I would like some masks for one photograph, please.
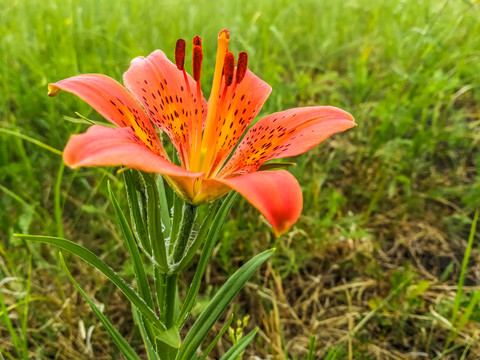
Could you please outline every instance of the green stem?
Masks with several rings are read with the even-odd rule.
[[[182,259],[184,255],[192,230],[197,210],[197,206],[185,202],[183,206],[182,217],[177,237],[174,245],[173,258],[173,263],[175,264],[179,263]]]
[[[166,280],[165,315],[165,322],[167,329],[171,328],[174,325],[178,311],[178,302],[177,298],[178,294],[177,289],[178,274],[173,274],[171,275],[167,275]]]
[[[166,300],[165,302],[166,294],[166,274],[162,273],[158,268],[154,268],[154,278],[156,294],[158,309],[161,320],[165,323],[166,319]]]

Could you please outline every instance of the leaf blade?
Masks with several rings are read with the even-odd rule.
[[[271,249],[256,256],[241,267],[233,274],[215,295],[210,302],[197,319],[186,336],[178,354],[178,359],[190,359],[215,323],[235,296],[258,268],[272,255],[275,249]]]
[[[14,236],[21,238],[28,241],[38,242],[50,244],[80,257],[101,272],[119,288],[135,307],[157,328],[162,331],[166,330],[165,326],[156,315],[153,311],[130,285],[122,278],[109,266],[100,259],[99,257],[89,250],[80,245],[65,239],[55,237],[31,235],[15,234]]]
[[[61,253],[61,251],[59,254],[62,266],[68,277],[75,287],[85,299],[88,303],[107,331],[114,342],[121,351],[127,360],[141,360],[134,350],[115,328],[108,319],[107,319],[90,298],[83,290],[75,280],[71,274],[67,266]]]

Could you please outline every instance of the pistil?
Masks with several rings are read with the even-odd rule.
[[[221,121],[220,116],[225,113],[226,98],[227,92],[229,88],[233,83],[235,67],[235,58],[232,52],[227,52],[225,56],[223,72],[223,77],[224,85],[222,93],[216,109],[215,120],[217,122]],[[207,145],[207,149],[203,161],[202,171],[204,171],[207,178],[210,177],[212,170],[214,157],[215,157],[217,145],[217,141],[222,127],[217,123],[214,131],[213,136],[210,136],[210,141]]]
[[[224,67],[225,56],[228,50],[228,45],[230,38],[228,30],[223,30],[219,33],[218,40],[218,44],[215,69],[213,82],[210,96],[208,104],[209,104],[204,132],[202,140],[201,151],[201,167],[202,171],[208,171],[209,165],[203,160],[206,154],[210,140],[213,136],[216,128],[215,119],[216,121],[216,113],[217,105]]]

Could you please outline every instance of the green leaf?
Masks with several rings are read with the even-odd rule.
[[[110,199],[115,211],[119,224],[121,228],[126,247],[132,260],[139,294],[141,298],[145,301],[148,307],[154,310],[154,302],[148,280],[144,267],[141,256],[127,220],[116,199],[111,188],[110,182],[108,182],[108,190]],[[155,337],[154,330],[151,324],[147,322],[145,325],[146,332],[152,342]]]
[[[211,205],[208,213],[204,219],[195,238],[190,245],[187,250],[185,255],[180,262],[174,272],[178,273],[186,267],[190,262],[195,254],[198,250],[205,239],[211,227],[214,217],[219,206],[219,202],[216,202]]]
[[[158,176],[157,183],[158,192],[159,196],[160,211],[162,222],[165,228],[163,232],[165,237],[169,237],[171,234],[171,221],[167,197],[164,181],[162,176]]]
[[[161,360],[157,353],[157,352],[152,343],[148,337],[145,326],[145,322],[144,319],[139,311],[134,307],[132,307],[132,311],[135,322],[137,323],[140,329],[141,334],[144,341],[145,346],[147,353],[148,359],[151,360]]]
[[[201,281],[209,260],[214,248],[221,228],[230,210],[238,195],[236,192],[231,192],[223,202],[210,227],[194,276],[194,278],[184,301],[177,321],[177,326],[181,328],[194,304],[199,290]],[[205,229],[200,229],[199,233],[205,231]]]
[[[139,244],[147,254],[151,255],[152,250],[149,241],[147,229],[142,212],[141,204],[144,204],[139,198],[137,192],[137,186],[136,182],[134,178],[134,170],[129,170],[123,172],[126,188],[127,198],[129,207],[130,215],[131,220],[136,238]]]
[[[46,236],[42,236],[15,234],[14,236],[25,240],[50,244],[67,251],[78,256],[100,271],[116,285],[118,289],[122,291],[128,299],[142,314],[150,323],[158,329],[163,331],[167,330],[165,326],[156,315],[152,308],[149,307],[133,288],[110,267],[97,256],[89,250],[78,244],[65,239]]]
[[[206,358],[217,343],[223,335],[226,332],[233,320],[233,314],[232,314],[227,322],[220,331],[219,333],[215,338],[208,346],[202,354],[202,355],[199,360],[205,360]]]
[[[141,360],[134,350],[115,328],[89,297],[82,289],[74,279],[67,267],[63,257],[61,253],[59,253],[60,258],[61,262],[63,268],[70,280],[85,299],[89,304],[92,309],[102,323],[105,328],[114,342],[118,347],[121,351],[127,360]]]
[[[144,180],[147,205],[147,215],[148,233],[154,256],[154,258],[161,267],[162,272],[168,272],[169,268],[167,258],[167,251],[162,230],[162,222],[160,214],[160,201],[158,191],[157,184],[152,174],[139,172]]]
[[[253,330],[244,337],[234,345],[222,356],[220,360],[236,360],[238,357],[255,336],[258,331],[258,328],[256,328]]]
[[[157,340],[158,340],[174,348],[179,348],[181,345],[181,339],[180,337],[178,328],[174,327],[171,328],[167,330],[168,331],[163,332],[157,336]]]
[[[290,162],[282,162],[278,163],[268,163],[262,164],[258,170],[259,171],[277,169],[284,169],[296,165],[296,163]]]
[[[215,323],[235,296],[258,268],[274,253],[274,248],[258,255],[246,263],[233,274],[216,294],[198,318],[186,336],[183,344],[180,349],[177,359],[183,360],[190,359],[197,350],[204,339]]]
[[[173,244],[176,242],[176,237],[178,234],[180,226],[180,224],[183,214],[182,210],[184,202],[182,198],[181,198],[175,193],[174,192],[173,208],[173,212],[172,225],[171,230],[170,243]]]
[[[154,305],[148,280],[139,251],[138,252],[137,244],[134,239],[125,216],[118,203],[113,193],[109,181],[108,183],[108,190],[110,199],[115,211],[119,224],[121,228],[126,247],[133,263],[135,275],[137,282],[139,295],[142,297],[150,308],[154,308]]]

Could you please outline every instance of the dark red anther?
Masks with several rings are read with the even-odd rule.
[[[201,70],[203,57],[203,53],[201,45],[194,45],[193,50],[193,77],[195,81],[199,81],[201,76]]]
[[[195,36],[193,39],[193,45],[196,46],[200,46],[201,48],[202,44],[202,41],[200,37],[199,36]]]
[[[225,84],[226,86],[230,86],[232,84],[233,80],[233,76],[235,64],[235,58],[233,54],[234,53],[228,52],[225,55],[223,73],[225,77]]]
[[[248,56],[246,52],[240,52],[238,58],[237,68],[236,77],[236,81],[238,84],[244,79],[248,65]]]
[[[181,39],[179,39],[176,44],[175,51],[175,62],[178,69],[183,71],[184,69],[185,55],[186,44],[185,40]]]

